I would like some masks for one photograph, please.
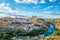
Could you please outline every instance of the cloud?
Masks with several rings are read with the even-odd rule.
[[[56,2],[58,0],[48,0],[51,2]]]
[[[2,3],[0,4],[0,13],[1,14],[0,17],[10,16],[10,17],[15,17],[15,16],[18,16],[19,17],[21,16],[21,17],[24,16],[24,17],[30,16],[27,14],[26,13],[28,13],[28,12],[23,11],[17,8],[16,9],[13,9],[10,7],[10,5],[8,5],[6,3]],[[5,4],[2,6],[2,4]],[[5,14],[5,15],[4,15]],[[4,15],[4,16],[3,15]]]
[[[60,18],[60,12],[54,12],[50,11],[47,11],[43,12],[39,12],[38,17],[43,18]]]
[[[20,0],[15,0],[16,3],[20,3]]]
[[[1,7],[5,6],[9,6],[9,4],[1,3],[0,5]]]
[[[45,10],[47,10],[54,7],[55,6],[49,6],[44,9]]]
[[[48,10],[53,9],[53,11],[56,10],[60,9],[59,8],[59,6],[49,6],[45,8],[44,9],[44,10]]]
[[[38,2],[38,0],[15,0],[16,3],[32,3],[37,4]]]
[[[44,0],[40,0],[40,2],[37,1],[39,0],[15,0],[16,3],[32,3],[36,4],[41,3],[46,3],[46,1]]]
[[[3,3],[1,3],[0,6],[0,12],[9,13],[18,13],[18,9],[15,9],[15,10],[11,8],[9,4]]]
[[[44,0],[40,0],[40,3],[46,3],[46,1]]]
[[[0,17],[3,16],[3,15],[6,16],[7,15],[8,16],[12,15],[16,13],[19,13],[18,9],[15,10],[10,7],[9,4],[3,3],[1,3],[0,6]],[[4,15],[4,14],[5,14],[6,15]]]
[[[0,13],[0,18],[3,17],[9,17],[9,15],[8,14],[4,14]]]
[[[60,12],[56,12],[50,15],[55,15],[58,16],[56,15],[60,16]]]
[[[1,3],[0,6],[5,6],[5,3]]]
[[[0,10],[1,10],[5,12],[6,11],[7,13],[9,12],[9,13],[15,12],[11,9],[11,7],[5,5],[4,6],[0,6]],[[5,11],[4,10],[5,10]]]

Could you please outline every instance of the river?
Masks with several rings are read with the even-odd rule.
[[[44,32],[44,36],[46,36],[50,35],[55,31],[55,27],[52,25],[51,24],[47,31]]]

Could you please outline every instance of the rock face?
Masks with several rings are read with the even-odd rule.
[[[60,30],[60,19],[56,19],[56,21],[55,28]]]
[[[60,36],[47,36],[49,37],[44,37],[39,40],[60,40]]]

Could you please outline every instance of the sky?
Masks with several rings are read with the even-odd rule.
[[[20,16],[27,17],[36,16],[40,18],[60,18],[60,0],[0,0],[0,17],[5,17],[9,16],[13,17],[17,16],[18,17],[22,17]]]

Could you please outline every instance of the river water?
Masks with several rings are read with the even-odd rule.
[[[47,31],[44,32],[44,36],[46,36],[50,35],[55,31],[55,27],[52,25],[51,24]]]

